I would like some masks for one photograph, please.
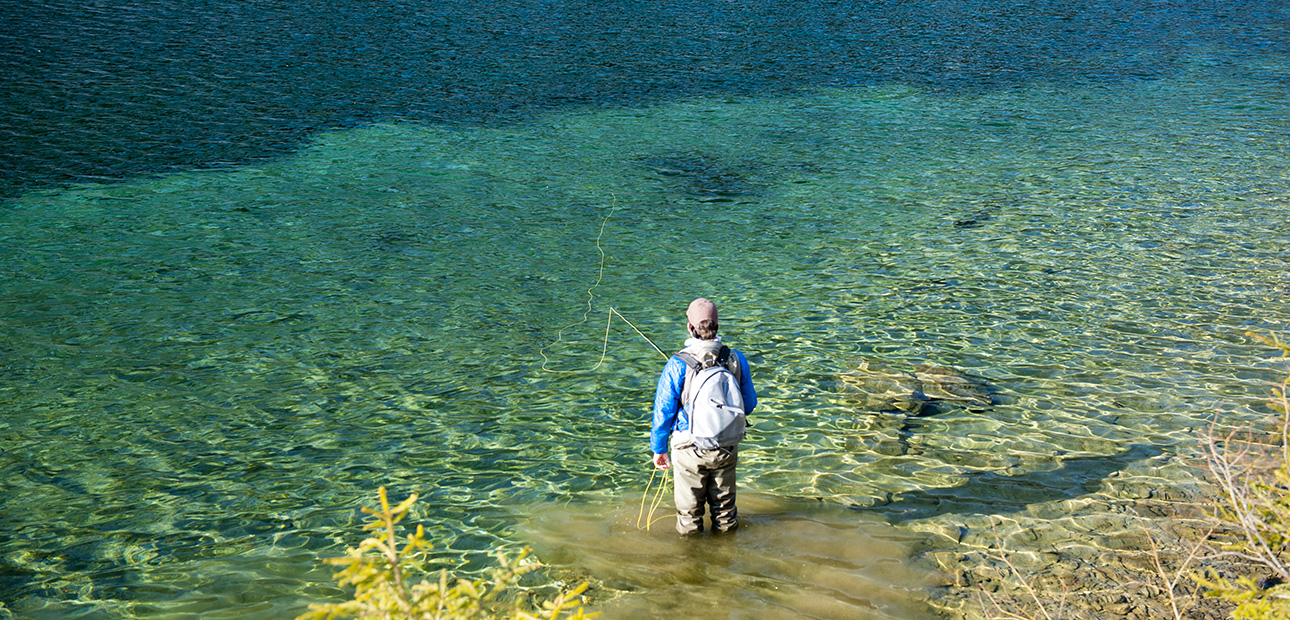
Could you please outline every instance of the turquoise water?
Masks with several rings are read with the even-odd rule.
[[[731,609],[730,617],[931,618],[938,595],[928,576],[996,532],[1021,551],[1100,543],[1132,525],[1089,533],[1134,499],[1182,496],[1194,489],[1194,435],[1218,409],[1240,423],[1264,416],[1267,387],[1286,367],[1244,331],[1290,332],[1290,254],[1285,225],[1290,139],[1287,57],[1193,49],[1177,56],[1167,77],[1071,85],[1036,80],[1010,88],[948,93],[923,85],[890,83],[778,93],[695,94],[628,105],[545,110],[514,122],[466,125],[395,119],[317,133],[291,153],[211,170],[185,170],[25,191],[1,208],[0,425],[1,602],[15,618],[282,618],[340,594],[319,562],[358,542],[360,514],[379,486],[424,497],[415,517],[437,538],[429,565],[472,571],[488,566],[488,548],[533,545],[551,573],[598,580],[597,603],[621,617]],[[649,406],[662,357],[621,320],[609,323],[607,360],[598,366],[612,307],[667,351],[682,345],[685,303],[703,294],[720,304],[725,339],[748,354],[762,401],[740,463],[748,526],[737,538],[680,546],[664,526],[641,534],[634,526],[646,482]],[[914,417],[857,408],[838,380],[862,361],[953,366],[982,377],[997,394],[993,409]]]

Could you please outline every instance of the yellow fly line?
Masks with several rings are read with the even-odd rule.
[[[648,518],[646,518],[645,505],[649,497],[650,489],[660,469],[654,468],[642,499],[640,511],[638,515],[637,528],[649,531],[652,524],[660,520],[667,518],[671,515],[665,514],[661,517],[655,518],[654,514],[662,501],[664,491],[667,487],[670,469],[664,470],[656,490],[654,499],[650,504]]]
[[[569,329],[587,322],[594,309],[595,290],[601,283],[604,277],[606,262],[606,255],[601,243],[608,221],[615,213],[617,206],[617,196],[611,193],[613,200],[610,211],[603,219],[596,240],[596,247],[600,255],[600,261],[597,278],[591,287],[586,290],[588,296],[587,307],[581,320],[558,330],[556,340],[538,351],[543,359],[541,369],[546,372],[565,374],[569,373],[592,372],[599,368],[606,359],[609,336],[614,315],[620,318],[665,358],[669,357],[646,335],[614,307],[610,307],[608,311],[601,355],[595,366],[584,370],[565,370],[549,368],[550,360],[546,352],[563,341],[563,333]]]
[[[538,351],[543,359],[541,371],[562,374],[585,373],[595,371],[603,364],[607,356],[608,342],[614,316],[616,316],[628,325],[665,359],[670,358],[653,341],[612,305],[608,310],[602,348],[601,356],[595,365],[585,370],[548,368],[551,361],[546,352],[563,341],[563,333],[569,329],[587,322],[594,309],[595,289],[599,287],[604,277],[606,262],[606,255],[601,244],[609,219],[614,215],[617,207],[617,196],[611,193],[613,200],[610,211],[602,220],[596,240],[596,247],[600,255],[600,262],[596,280],[586,291],[588,296],[587,307],[581,320],[558,330],[556,340]],[[636,528],[649,531],[651,524],[670,516],[666,514],[655,519],[654,515],[663,500],[663,493],[668,485],[670,470],[664,470],[660,477],[659,469],[654,467],[642,498],[641,505]],[[645,510],[645,505],[649,499],[651,486],[656,488],[654,498],[650,503],[648,519]],[[659,479],[658,486],[654,487],[655,478]]]

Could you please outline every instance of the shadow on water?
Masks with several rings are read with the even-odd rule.
[[[894,495],[889,502],[881,505],[854,508],[859,511],[877,513],[894,523],[954,514],[979,514],[1000,515],[1020,512],[1033,505],[1077,498],[1095,492],[1100,482],[1134,462],[1151,458],[1163,454],[1163,449],[1152,445],[1135,444],[1116,454],[1062,459],[1056,469],[1032,472],[1013,476],[995,472],[982,472],[966,476],[965,483],[949,487],[917,490]]]
[[[678,191],[697,197],[706,202],[725,201],[744,196],[756,195],[759,191],[751,177],[751,167],[731,165],[701,153],[672,153],[645,158],[642,163],[649,169],[666,185]]]
[[[813,502],[797,502],[746,492],[740,496],[741,530],[731,535],[682,538],[674,532],[670,501],[658,509],[656,518],[667,514],[648,531],[638,530],[639,496],[626,498],[618,505],[584,505],[566,504],[524,507],[525,520],[517,536],[531,543],[537,556],[558,576],[570,582],[593,581],[592,605],[610,618],[676,617],[866,619],[913,619],[934,617],[924,603],[926,575],[909,562],[910,550],[919,540],[882,522],[835,505]]]
[[[977,92],[1037,83],[1066,84],[1115,82],[1173,75],[1182,65],[1183,50],[1195,47],[1251,52],[1286,49],[1286,6],[1248,0],[1196,3],[1059,2],[1048,0],[1020,5],[989,2],[912,3],[900,2],[839,3],[825,0],[716,3],[679,0],[571,4],[448,0],[437,2],[252,3],[230,0],[197,3],[161,0],[126,5],[100,0],[52,0],[38,3],[0,2],[0,21],[16,36],[0,37],[0,83],[7,100],[0,108],[0,197],[71,182],[109,180],[184,169],[228,166],[287,154],[321,132],[382,121],[470,124],[520,121],[544,109],[651,104],[679,97],[776,94],[809,88],[901,83],[938,93]]]

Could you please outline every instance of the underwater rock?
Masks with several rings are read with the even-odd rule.
[[[926,365],[918,365],[910,372],[866,360],[838,375],[837,386],[847,402],[859,409],[884,412],[901,412],[914,415],[931,415],[955,408],[965,408],[972,411],[985,410],[996,404],[993,387],[983,379],[950,367]]]
[[[994,390],[983,378],[971,376],[951,367],[920,365],[914,369],[914,375],[921,382],[924,393],[934,403],[952,404],[975,411],[987,409],[996,404],[993,394]]]
[[[862,361],[858,366],[838,376],[838,386],[849,403],[854,403],[857,408],[874,411],[892,411],[919,414],[930,401],[922,389],[922,383],[914,374],[890,368],[886,365]]]

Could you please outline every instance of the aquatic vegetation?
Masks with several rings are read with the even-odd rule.
[[[375,536],[365,539],[358,547],[349,549],[345,557],[329,559],[328,563],[345,567],[336,576],[340,585],[355,587],[354,599],[342,603],[311,605],[310,612],[299,616],[296,620],[330,620],[334,618],[380,618],[386,620],[462,620],[512,618],[516,620],[578,620],[595,617],[599,614],[585,612],[581,606],[581,596],[589,584],[585,583],[541,603],[530,603],[514,592],[521,576],[537,566],[526,562],[527,550],[510,559],[498,553],[498,567],[492,570],[490,579],[469,580],[450,576],[446,570],[441,571],[437,581],[422,580],[412,585],[409,575],[413,554],[430,548],[422,525],[400,547],[396,527],[417,499],[415,493],[396,506],[390,507],[385,487],[379,489],[380,510],[362,509],[374,518],[364,525],[364,530],[377,532]]]

